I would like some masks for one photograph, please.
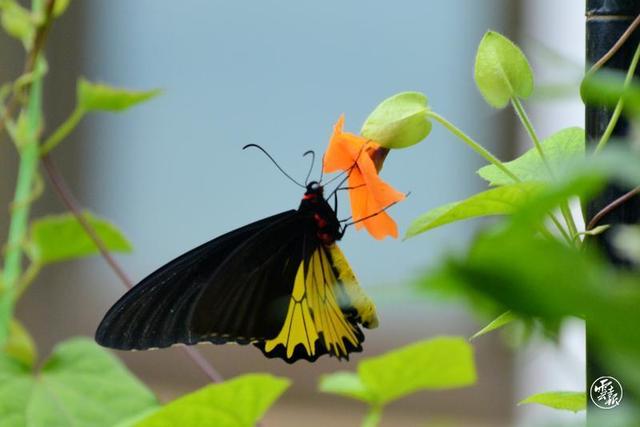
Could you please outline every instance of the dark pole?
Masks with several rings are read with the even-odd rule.
[[[586,0],[586,53],[587,67],[590,67],[604,56],[621,37],[640,13],[640,0]],[[614,415],[620,411],[599,409],[589,398],[591,385],[601,376],[610,376],[618,379],[624,389],[625,377],[609,365],[605,368],[598,357],[606,357],[606,350],[596,347],[589,335],[589,319],[587,319],[587,398],[588,404],[587,417],[589,426],[602,425],[602,416]],[[586,134],[588,142],[593,148],[606,128],[612,113],[610,108],[587,106],[586,111]],[[640,197],[633,196],[603,217],[599,224],[636,224],[640,222]],[[627,70],[640,39],[640,31],[633,31],[630,36],[613,56],[604,64],[602,68]],[[611,183],[599,197],[587,206],[587,223],[606,206],[628,193],[631,189]],[[609,236],[605,233],[600,237],[591,240],[601,248],[610,262],[618,266],[624,267],[626,263],[613,252]],[[613,133],[610,144],[624,143],[620,137],[628,136],[630,129],[627,121],[622,116]],[[624,396],[621,406],[628,406],[634,399],[627,392]],[[593,420],[597,416],[599,421]]]

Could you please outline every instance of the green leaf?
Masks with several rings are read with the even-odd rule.
[[[610,224],[604,224],[595,227],[592,229],[584,231],[577,233],[578,235],[591,236],[596,236],[601,234],[608,230],[611,226]]]
[[[613,108],[621,98],[624,102],[624,111],[634,115],[640,114],[640,83],[636,80],[631,80],[625,88],[625,73],[619,71],[605,70],[600,70],[594,74],[588,74],[583,81],[580,88],[580,94],[584,103],[591,106],[604,106]]]
[[[541,144],[550,168],[553,172],[560,171],[569,163],[585,157],[585,134],[583,129],[576,127],[570,127],[562,130],[545,139]],[[548,170],[535,146],[529,150],[515,160],[505,163],[506,167],[522,181],[527,182],[547,182],[552,180]],[[478,174],[492,185],[504,185],[513,183],[513,179],[494,165],[487,165],[478,170]]]
[[[367,402],[374,401],[369,391],[356,373],[343,371],[338,371],[321,377],[319,385],[319,390],[326,393],[335,394]]]
[[[33,221],[30,231],[30,240],[28,244],[29,251],[32,258],[43,264],[59,262],[98,254],[98,249],[76,218],[70,213],[64,214],[47,216]],[[116,252],[129,252],[133,249],[125,236],[111,223],[88,212],[84,212],[83,216],[94,229],[108,250]]]
[[[465,200],[448,204],[431,210],[415,219],[409,227],[405,235],[406,239],[443,225],[471,218],[498,215],[507,215],[512,213],[528,199],[542,188],[541,184],[533,183],[517,183],[488,190],[477,194]]]
[[[392,149],[403,148],[416,144],[426,138],[430,132],[432,125],[427,116],[427,98],[424,94],[417,92],[403,92],[388,98],[378,105],[365,121],[361,131],[361,135],[376,142],[386,148]]]
[[[498,329],[518,319],[519,317],[511,311],[506,311],[496,318],[483,328],[472,336],[469,340],[473,340],[481,336]]]
[[[506,106],[512,97],[526,98],[533,92],[533,74],[527,59],[520,49],[507,38],[496,32],[488,31],[481,40],[477,51],[474,75],[477,87],[487,102],[495,108],[502,108]]]
[[[640,356],[640,331],[634,325],[640,324],[640,314],[636,308],[640,303],[640,281],[637,276],[630,276],[626,272],[614,270],[587,246],[580,248],[571,247],[558,241],[539,238],[526,229],[509,225],[499,232],[483,233],[476,239],[468,252],[461,257],[449,258],[437,274],[441,276],[446,273],[467,286],[470,291],[481,293],[505,309],[513,310],[516,314],[539,319],[548,325],[558,325],[568,316],[589,319],[590,333],[594,342],[594,357],[611,367],[620,367],[623,359],[635,367]]]
[[[2,14],[1,19],[2,26],[9,35],[22,41],[27,46],[31,45],[35,32],[35,21],[28,10],[19,5],[15,0],[0,0],[0,10]]]
[[[56,0],[54,7],[53,13],[54,17],[58,17],[62,15],[66,10],[70,4],[70,0]]]
[[[382,405],[402,397],[421,390],[436,390],[457,388],[472,385],[476,380],[476,374],[472,348],[466,339],[458,337],[439,337],[408,345],[389,352],[383,355],[363,360],[358,367],[358,373],[363,383],[377,403]]]
[[[143,91],[132,91],[113,87],[101,84],[92,83],[84,79],[79,79],[77,87],[77,101],[79,106],[85,111],[108,111],[115,112],[125,110],[137,104],[144,102],[153,98],[160,94],[161,90]]]
[[[536,403],[555,409],[577,412],[586,410],[586,392],[580,392],[558,391],[556,392],[546,392],[532,395],[519,402],[518,405]]]
[[[291,385],[289,380],[265,374],[248,374],[217,384],[210,385],[180,398],[168,404],[135,425],[137,427],[169,427],[182,425],[192,427],[253,427],[280,396]]]
[[[30,368],[5,355],[0,355],[0,422],[3,427],[56,427],[79,426],[110,427],[121,420],[126,419],[157,405],[156,397],[131,375],[117,359],[91,341],[84,339],[73,339],[58,345],[39,373],[34,374]]]
[[[9,330],[9,337],[3,348],[4,353],[5,353],[26,366],[32,368],[37,358],[37,353],[36,346],[31,336],[24,326],[16,319],[12,319]]]

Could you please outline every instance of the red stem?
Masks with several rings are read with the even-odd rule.
[[[49,155],[42,156],[42,163],[45,169],[55,191],[64,205],[77,219],[87,234],[96,245],[100,253],[103,258],[118,277],[124,286],[130,290],[133,286],[133,282],[112,255],[102,240],[97,234],[95,230],[82,214],[82,209]],[[184,352],[193,362],[213,383],[223,382],[223,377],[202,355],[197,349],[188,346],[180,347]]]
[[[636,187],[610,203],[598,212],[594,216],[589,222],[586,228],[587,231],[593,229],[599,222],[603,218],[611,212],[628,201],[629,200],[640,193],[640,187]]]

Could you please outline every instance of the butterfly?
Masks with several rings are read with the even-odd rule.
[[[347,360],[350,353],[362,351],[363,333],[360,327],[375,328],[378,324],[375,305],[360,287],[344,255],[336,243],[343,237],[346,227],[337,219],[337,189],[332,192],[335,200],[333,209],[324,195],[324,186],[319,182],[313,181],[303,186],[305,191],[298,209],[286,211],[252,223],[222,235],[191,250],[166,264],[142,280],[113,305],[99,325],[95,338],[100,345],[118,350],[142,350],[167,347],[177,344],[193,345],[199,342],[253,344],[269,358],[279,358],[289,363],[302,359],[313,361],[325,354]],[[249,144],[262,150],[288,178],[295,182],[262,147]]]

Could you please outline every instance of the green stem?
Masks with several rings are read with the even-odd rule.
[[[596,147],[594,152],[597,153],[604,149],[610,138],[622,112],[624,105],[623,97],[621,96],[616,105],[612,115],[608,124]],[[626,89],[631,82],[639,61],[640,59],[640,42],[636,48],[636,49],[626,75],[623,87]]]
[[[38,136],[42,117],[42,75],[33,81],[30,87],[26,110],[27,130],[24,143],[20,148],[20,157],[17,183],[12,205],[13,207],[11,214],[2,281],[4,287],[0,291],[0,348],[6,342],[8,335],[8,329],[13,313],[17,288],[22,272],[23,243],[27,235],[29,216],[32,199],[31,195],[36,178],[39,156]],[[34,13],[42,12],[44,4],[43,0],[34,0],[32,6]],[[37,68],[41,60],[39,56],[35,59]]]
[[[364,418],[361,427],[377,427],[380,423],[382,415],[382,408],[378,405],[371,405],[367,413]]]
[[[45,141],[41,146],[40,150],[40,154],[43,155],[47,154],[61,142],[74,130],[85,114],[85,110],[79,106],[77,106],[72,113]]]
[[[443,117],[432,111],[428,111],[427,116],[432,118],[440,123],[451,132],[458,137],[477,153],[479,154],[489,162],[494,165],[515,181],[520,182],[519,178],[514,174],[496,157],[481,145],[475,141],[454,125]]]
[[[533,125],[520,101],[517,97],[512,97],[511,102],[515,110],[518,117],[525,128],[530,138],[534,144],[544,164],[548,171],[553,178],[553,172],[547,160],[542,147],[541,143],[533,126]]]
[[[15,294],[16,300],[20,298],[39,274],[42,268],[42,264],[36,261],[32,261],[25,272],[21,277],[17,285]]]
[[[554,179],[554,173],[546,157],[541,143],[534,128],[532,123],[520,101],[517,97],[512,97],[511,102],[516,112],[516,113],[527,132],[542,160],[551,178]],[[577,232],[577,227],[574,219],[568,204],[566,202],[561,204],[560,209],[563,217],[569,229],[569,236],[576,236]],[[569,237],[567,242],[573,244],[574,240],[570,237]]]
[[[550,212],[549,214],[548,214],[554,224],[566,241],[568,243],[571,245],[575,242],[574,241],[570,235],[561,224],[554,214]]]
[[[487,150],[446,119],[433,111],[429,110],[426,115],[432,118],[440,123],[455,135],[461,139],[475,151],[510,177],[515,183],[522,181],[506,167],[503,163]],[[570,245],[573,241],[570,236],[551,212],[550,211],[549,216],[562,235]],[[541,232],[547,237],[553,238],[543,225]]]

